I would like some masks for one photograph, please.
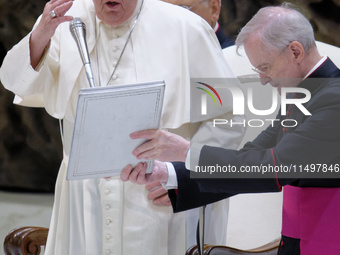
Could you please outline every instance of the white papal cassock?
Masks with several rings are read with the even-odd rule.
[[[44,107],[50,115],[63,120],[63,131],[64,153],[56,185],[55,199],[45,255],[53,255],[77,254],[86,255],[110,254],[125,255],[139,254],[156,255],[175,255],[184,254],[186,248],[194,243],[197,220],[193,216],[195,212],[172,214],[172,207],[156,207],[147,198],[147,192],[144,186],[121,182],[119,178],[103,179],[93,179],[81,181],[67,181],[65,177],[73,129],[74,117],[79,89],[88,87],[85,72],[74,41],[69,31],[69,24],[63,23],[58,27],[37,69],[33,70],[30,65],[29,52],[29,34],[8,53],[1,69],[1,80],[4,86],[16,94],[15,103],[28,106]],[[195,128],[207,132],[211,131],[211,124],[207,121],[196,122],[190,119],[190,77],[234,77],[226,63],[213,30],[198,16],[182,8],[154,0],[145,0],[136,26],[114,76],[108,84],[112,85],[160,80],[165,80],[166,86],[161,127],[182,135],[189,139],[189,129]],[[76,0],[68,14],[82,19],[87,27],[86,36],[96,84],[106,85],[111,73],[117,62],[132,24],[141,4],[140,0],[133,16],[124,24],[114,27],[109,27],[96,18],[92,0]],[[228,202],[222,201],[209,207],[208,229],[206,235],[207,242],[221,244],[225,242]],[[220,145],[229,148],[236,148],[241,140],[243,129],[239,126],[228,129],[214,130],[213,134],[224,137],[211,144]],[[231,119],[231,102],[227,102],[229,111],[222,118]]]

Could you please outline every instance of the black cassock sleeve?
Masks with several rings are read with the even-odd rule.
[[[169,190],[168,192],[173,208],[174,212],[179,212],[195,208],[231,197],[232,196],[243,193],[266,192],[276,192],[281,190],[277,186],[275,179],[256,179],[255,183],[253,179],[194,179],[190,177],[190,171],[186,169],[184,163],[173,163],[176,171],[178,183],[178,189]],[[215,190],[213,187],[216,187],[220,185],[228,188],[223,191],[221,190]],[[201,191],[201,187],[212,187],[209,191]]]

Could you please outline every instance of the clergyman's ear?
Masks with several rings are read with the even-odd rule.
[[[216,24],[216,23],[218,20],[219,19],[221,6],[220,5],[220,0],[210,0],[210,6],[212,13],[211,20],[211,24]]]
[[[300,64],[305,55],[305,51],[301,43],[297,42],[298,41],[294,41],[290,43],[288,47],[290,51],[294,56],[296,60],[297,60]]]

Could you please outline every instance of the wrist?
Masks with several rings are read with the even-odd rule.
[[[160,180],[161,183],[166,183],[168,182],[168,178],[169,176],[167,164],[164,162],[160,162],[160,169],[162,174]]]
[[[39,36],[39,31],[38,33],[36,28],[35,30],[33,30],[30,36],[29,43],[30,55],[31,65],[35,70],[41,60],[46,49],[49,45],[50,41],[50,38],[40,37]]]

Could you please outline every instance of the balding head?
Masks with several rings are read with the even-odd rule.
[[[197,14],[207,21],[213,29],[215,25],[219,18],[220,12],[221,0],[163,0],[163,1],[184,7],[188,7],[189,10]]]
[[[236,40],[237,48],[245,44],[248,39],[252,35],[256,34],[269,49],[282,50],[294,41],[300,42],[306,52],[308,52],[313,47],[315,47],[315,41],[313,29],[307,18],[295,9],[293,9],[291,4],[282,4],[284,5],[273,7],[265,7],[259,10],[253,18],[241,30]]]

